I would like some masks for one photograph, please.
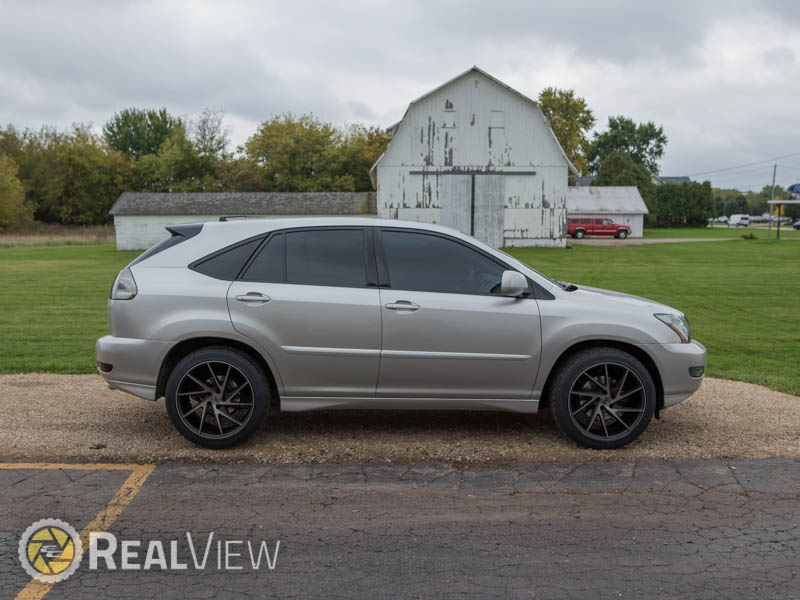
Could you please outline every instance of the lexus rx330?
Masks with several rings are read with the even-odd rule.
[[[213,448],[229,447],[248,438],[272,412],[323,409],[483,409],[534,413],[549,406],[558,426],[577,443],[594,448],[616,448],[635,440],[659,412],[688,398],[701,385],[706,359],[705,347],[691,338],[689,323],[680,311],[656,302],[616,292],[556,282],[505,253],[451,229],[427,224],[365,218],[311,218],[303,219],[235,220],[168,227],[171,236],[149,249],[119,273],[113,283],[109,303],[111,334],[96,342],[97,368],[110,386],[152,400],[165,397],[167,413],[179,432],[196,444]]]

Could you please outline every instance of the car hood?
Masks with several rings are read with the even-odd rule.
[[[571,293],[580,295],[590,301],[607,301],[636,307],[656,313],[674,313],[679,314],[679,311],[667,305],[659,303],[655,301],[632,295],[604,289],[584,286],[579,286],[577,290]]]

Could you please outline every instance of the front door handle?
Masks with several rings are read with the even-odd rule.
[[[235,300],[242,302],[264,304],[270,301],[271,299],[270,297],[264,294],[256,292],[249,292],[244,295],[237,295]]]
[[[399,300],[395,302],[385,304],[385,308],[392,310],[402,310],[412,312],[420,310],[421,307],[417,304],[413,302],[403,300]]]

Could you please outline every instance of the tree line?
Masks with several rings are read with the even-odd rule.
[[[121,110],[105,123],[100,134],[94,133],[88,125],[79,124],[64,132],[52,127],[19,130],[10,124],[0,131],[0,227],[20,227],[38,221],[71,225],[106,224],[110,207],[122,191],[159,192],[276,191],[370,191],[369,169],[388,143],[388,133],[376,127],[357,124],[340,127],[308,115],[281,114],[261,123],[244,145],[232,151],[222,113],[206,110],[195,120],[185,120],[169,114],[166,109],[130,109]]]
[[[52,127],[19,130],[10,124],[0,131],[0,226],[22,226],[35,220],[74,225],[108,223],[108,209],[122,191],[163,192],[269,191],[370,191],[369,169],[388,145],[389,133],[377,127],[360,124],[338,126],[307,115],[281,114],[263,122],[244,144],[232,150],[222,112],[206,110],[194,121],[173,116],[165,109],[126,108],[111,117],[97,134],[87,125],[76,125],[64,132]],[[654,184],[668,139],[662,127],[651,121],[638,123],[623,115],[611,116],[604,131],[594,131],[596,120],[586,101],[571,90],[548,87],[539,94],[538,103],[569,159],[581,175],[594,175],[593,185],[636,185],[649,210],[647,225],[701,225],[720,212],[720,202],[707,183]],[[727,210],[729,196],[725,196],[722,210]]]

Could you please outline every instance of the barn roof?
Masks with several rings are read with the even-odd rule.
[[[375,192],[301,192],[291,193],[263,192],[243,193],[237,192],[215,193],[153,193],[123,192],[108,213],[112,215],[309,215],[370,214],[375,212]]]
[[[476,66],[474,66],[469,69],[461,73],[410,102],[401,120],[388,128],[393,137],[413,106],[421,101],[462,78],[472,73],[478,73],[501,87],[516,95],[533,106],[543,119],[548,130],[560,152],[567,164],[570,172],[577,175],[577,170],[567,156],[537,102],[525,95]],[[386,152],[384,151],[378,158],[370,170],[370,177],[374,187],[376,187],[376,176],[375,172],[378,166]]]
[[[624,214],[648,214],[648,210],[636,186],[568,186],[566,196],[568,213],[595,214],[607,214],[611,213]]]

